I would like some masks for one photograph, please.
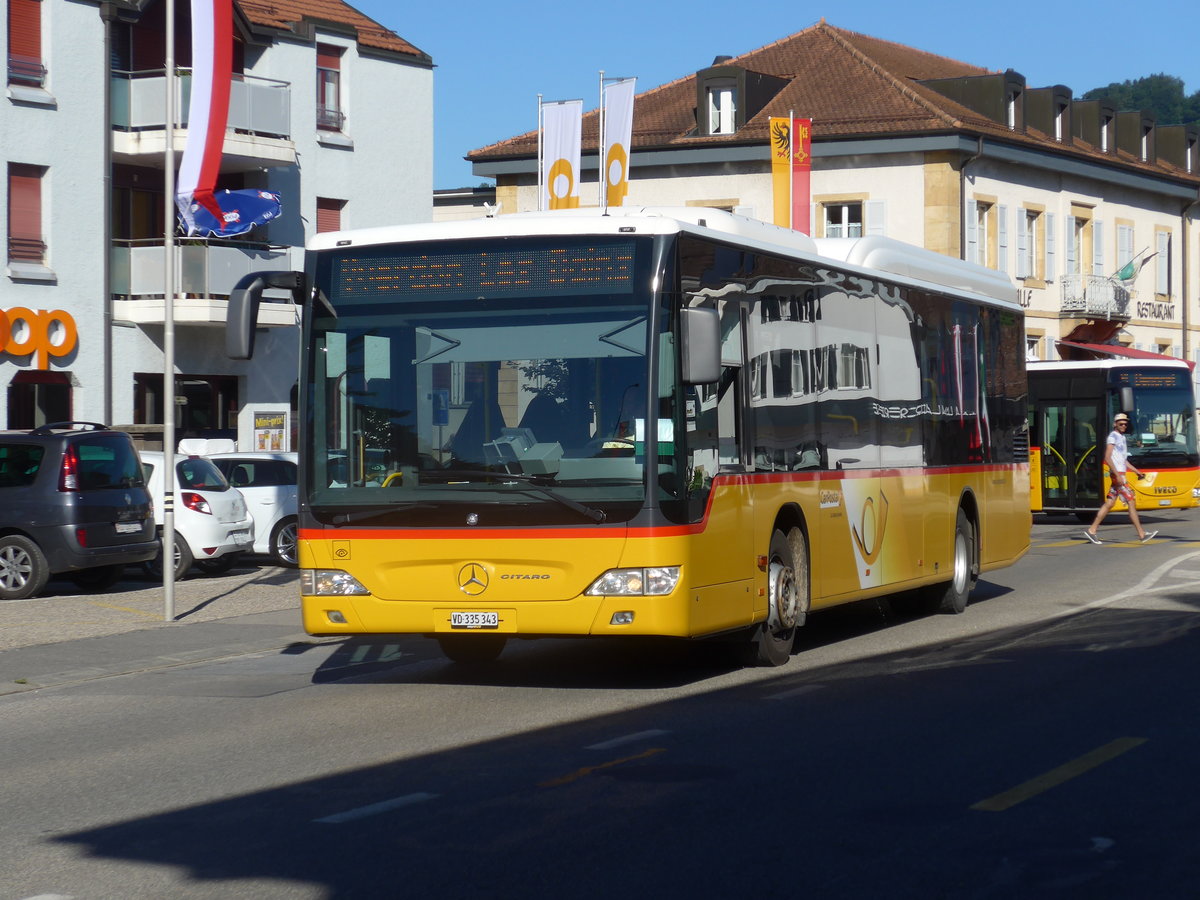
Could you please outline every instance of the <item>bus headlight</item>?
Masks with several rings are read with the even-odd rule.
[[[585,591],[585,595],[602,596],[640,596],[663,595],[671,593],[677,585],[680,575],[680,568],[676,566],[641,568],[613,569],[606,572],[601,576]]]
[[[301,594],[307,596],[356,595],[370,594],[368,590],[355,578],[347,572],[340,570],[316,569],[305,569],[300,571]]]

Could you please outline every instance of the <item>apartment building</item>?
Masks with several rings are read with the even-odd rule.
[[[1066,86],[1033,87],[1016,71],[995,72],[822,22],[740,57],[718,56],[709,66],[635,97],[628,206],[716,206],[768,221],[773,217],[769,119],[774,116],[812,117],[811,217],[814,236],[887,235],[1006,272],[1015,280],[1027,313],[1027,354],[1036,358],[1151,353],[1200,360],[1200,228],[1200,127],[1158,124],[1151,112],[1119,110],[1102,101],[1077,101]],[[537,208],[537,133],[529,132],[469,153],[475,174],[496,178],[496,198],[503,213]],[[596,158],[598,113],[584,115],[581,205],[599,204]]]
[[[229,291],[241,274],[262,269],[301,267],[304,240],[318,231],[430,220],[432,190],[432,59],[414,45],[339,0],[233,0],[234,78],[217,189],[260,189],[281,195],[281,217],[234,239],[179,238],[174,249],[174,390],[164,397],[166,162],[167,0],[6,0],[7,89],[0,107],[0,153],[7,169],[1,186],[8,259],[0,290],[0,382],[7,393],[0,427],[32,427],[52,420],[99,421],[134,430],[151,446],[163,423],[163,407],[174,409],[179,436],[234,436],[248,450],[257,416],[293,418],[299,346],[299,310],[287,303],[267,305],[254,361],[233,363],[224,356],[224,321]],[[175,0],[173,53],[178,74],[173,135],[176,172],[186,142],[191,48],[190,3]]]

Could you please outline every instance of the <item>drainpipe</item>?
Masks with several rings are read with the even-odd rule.
[[[967,223],[966,219],[967,209],[966,186],[966,172],[967,166],[981,158],[984,150],[984,138],[981,134],[977,139],[977,150],[975,154],[964,161],[960,168],[960,259],[966,260],[967,246]]]
[[[102,321],[103,423],[113,425],[113,397],[112,378],[113,310],[111,272],[112,234],[112,107],[111,102],[112,80],[112,24],[117,21],[117,8],[111,0],[100,3],[99,14],[104,24],[103,47],[103,126],[104,132],[102,174],[102,233],[101,276],[103,311]]]
[[[1191,231],[1189,215],[1193,208],[1200,204],[1200,188],[1198,188],[1196,198],[1188,202],[1181,211],[1181,227],[1183,251],[1182,256],[1182,355],[1184,360],[1188,360],[1189,350],[1189,310],[1190,302],[1189,289],[1190,285],[1189,276],[1189,265],[1191,241]]]

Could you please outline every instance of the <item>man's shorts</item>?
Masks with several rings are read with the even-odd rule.
[[[1128,504],[1133,502],[1134,498],[1134,491],[1127,483],[1117,484],[1113,483],[1106,497],[1110,500],[1121,499]]]

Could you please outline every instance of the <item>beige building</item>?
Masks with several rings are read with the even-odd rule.
[[[716,206],[768,221],[773,217],[768,118],[792,114],[813,119],[812,219],[814,236],[884,234],[1006,272],[1014,279],[1027,312],[1027,353],[1032,359],[1095,354],[1074,344],[1106,344],[1112,353],[1149,352],[1200,360],[1200,126],[1158,125],[1151,112],[1118,110],[1102,101],[1077,101],[1067,86],[1031,87],[1017,71],[996,72],[822,23],[738,57],[718,57],[706,68],[636,96],[627,205]],[[495,178],[501,213],[537,208],[537,133],[530,132],[469,153],[475,174]],[[598,115],[595,109],[584,117],[581,204],[599,204],[596,157]]]

